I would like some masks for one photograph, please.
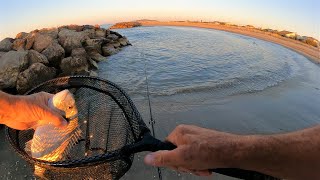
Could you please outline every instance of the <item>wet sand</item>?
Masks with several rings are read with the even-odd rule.
[[[219,25],[211,23],[189,22],[185,22],[167,21],[169,22],[161,21],[137,21],[143,26],[180,26],[193,27],[206,28],[220,30],[244,35],[260,39],[278,44],[293,50],[305,56],[309,59],[316,63],[320,63],[320,49],[319,47],[317,48],[301,42],[296,40],[291,39],[279,36],[274,36],[274,34],[267,32],[260,31],[256,29],[252,29],[227,25]]]

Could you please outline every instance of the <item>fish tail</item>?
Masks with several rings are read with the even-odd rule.
[[[70,151],[73,146],[80,140],[82,133],[81,129],[78,126],[74,131],[73,135],[70,138],[69,143],[65,149],[63,153],[63,157],[64,157],[68,154],[69,154]]]
[[[37,165],[35,165],[34,168],[34,175],[38,176],[39,178],[44,179],[48,179],[46,178],[45,178],[44,174],[45,174],[46,169]]]

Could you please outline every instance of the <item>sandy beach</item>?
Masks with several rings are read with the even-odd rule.
[[[252,29],[243,27],[226,25],[221,25],[210,23],[191,22],[181,21],[145,21],[137,21],[143,26],[176,26],[195,27],[213,29],[224,31],[241,34],[244,35],[279,44],[290,49],[295,51],[305,56],[309,59],[316,63],[320,64],[320,48],[313,47],[307,44],[291,39],[279,36],[274,36],[274,34],[267,32],[260,31],[256,29]]]

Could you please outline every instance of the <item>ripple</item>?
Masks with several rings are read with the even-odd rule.
[[[293,77],[299,73],[300,69],[299,61],[305,61],[305,58],[290,50],[278,45],[253,38],[221,31],[194,28],[176,27],[139,27],[139,28],[119,30],[123,34],[127,36],[133,44],[133,46],[128,47],[116,55],[110,57],[108,61],[100,63],[100,67],[99,76],[113,81],[119,84],[131,94],[145,94],[146,83],[145,80],[145,66],[148,76],[150,88],[150,93],[155,96],[166,96],[185,93],[202,92],[226,92],[225,95],[262,91],[266,88],[274,86]]]

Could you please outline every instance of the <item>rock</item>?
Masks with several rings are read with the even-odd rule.
[[[16,39],[24,39],[30,34],[25,32],[21,32],[17,34],[15,38]]]
[[[53,39],[57,39],[58,37],[58,32],[59,32],[57,28],[44,28],[40,30],[39,29],[38,33],[49,36]]]
[[[73,57],[75,57],[87,59],[87,54],[85,49],[83,48],[75,48],[77,49],[73,49],[71,55]]]
[[[95,71],[90,71],[89,76],[96,77],[98,77],[98,73]]]
[[[34,43],[35,39],[35,33],[30,33],[26,38],[26,42],[25,49],[27,50],[31,49]]]
[[[2,56],[0,60],[0,78],[3,83],[1,83],[0,89],[9,88],[14,88],[16,85],[17,78],[20,72],[26,69],[28,64],[28,60],[27,53],[26,51],[9,51]]]
[[[119,37],[120,38],[124,37],[119,33],[114,31],[110,31],[110,34],[113,34]]]
[[[41,52],[45,49],[52,43],[53,39],[51,36],[38,33],[35,36],[34,44],[33,45],[33,49],[39,52]]]
[[[65,75],[69,75],[82,74],[81,72],[88,72],[88,61],[83,58],[72,57],[68,57],[63,59],[62,60],[60,66],[60,67],[62,71]]]
[[[137,22],[133,21],[135,22],[125,22],[117,23],[114,25],[109,28],[111,29],[119,29],[130,28],[137,27],[141,26],[141,23]]]
[[[62,47],[61,45],[56,42],[54,42],[45,49],[42,53],[43,55],[47,57],[48,60],[50,65],[55,67],[59,67],[61,60],[61,59],[65,57],[65,51]]]
[[[106,60],[106,58],[102,56],[96,48],[97,47],[91,46],[87,46],[85,47],[87,54],[88,52],[89,57],[96,61],[98,61],[98,62]]]
[[[1,41],[0,42],[0,51],[8,52],[8,51],[12,50],[13,42],[14,40],[11,38],[6,38]]]
[[[77,49],[73,49],[71,53],[71,57],[76,58],[80,58],[84,60],[85,61],[89,60],[88,59],[88,55],[85,49],[83,48],[75,48]]]
[[[6,55],[6,52],[4,52],[0,51],[0,60],[1,58],[5,53]]]
[[[17,79],[17,89],[20,94],[22,94],[24,93],[35,86],[41,83],[49,80],[55,77],[56,75],[56,69],[52,67],[48,67],[41,63],[34,63],[36,64],[32,64],[29,68],[24,71],[20,73]]]
[[[94,29],[94,26],[90,25],[84,25],[83,28],[83,30],[92,29]]]
[[[90,58],[89,58],[88,62],[89,66],[90,69],[94,69],[97,70],[98,69],[98,65],[97,62]]]
[[[119,40],[118,40],[121,45],[121,46],[125,46],[128,45],[128,41],[127,38],[121,37],[123,38],[119,38]]]
[[[97,29],[95,32],[95,37],[106,37],[106,30],[104,29]]]
[[[86,32],[77,32],[73,30],[63,29],[61,29],[59,33],[59,42],[65,50],[66,55],[67,54],[70,54],[72,50],[73,49],[82,47],[82,43],[86,42],[84,41],[90,38],[89,37]]]
[[[95,30],[93,29],[87,29],[81,32],[83,35],[89,36],[87,37],[91,38],[95,38]]]
[[[101,28],[100,25],[96,24],[95,23],[94,28],[96,30]]]
[[[113,40],[117,40],[119,37],[117,35],[113,34],[109,34],[107,37],[107,39]]]
[[[115,49],[113,45],[112,44],[108,44],[110,45],[104,46],[102,47],[102,51],[104,56],[109,56],[117,53],[118,52],[120,51],[116,49]]]
[[[49,63],[49,62],[46,56],[34,50],[29,50],[28,53],[28,58],[29,66],[36,63],[41,63],[45,65],[48,65]]]
[[[102,53],[101,48],[101,44],[102,46],[103,40],[101,39],[87,39],[84,44],[86,46],[91,46],[97,50],[100,54]]]
[[[77,32],[83,31],[84,30],[84,26],[81,26],[72,24],[70,25],[60,26],[59,29],[63,28],[76,31]]]
[[[114,48],[119,48],[121,45],[121,43],[116,41],[115,41],[110,44],[114,46]]]
[[[20,50],[25,50],[26,39],[15,39],[15,41],[13,43],[12,49],[19,51]]]

